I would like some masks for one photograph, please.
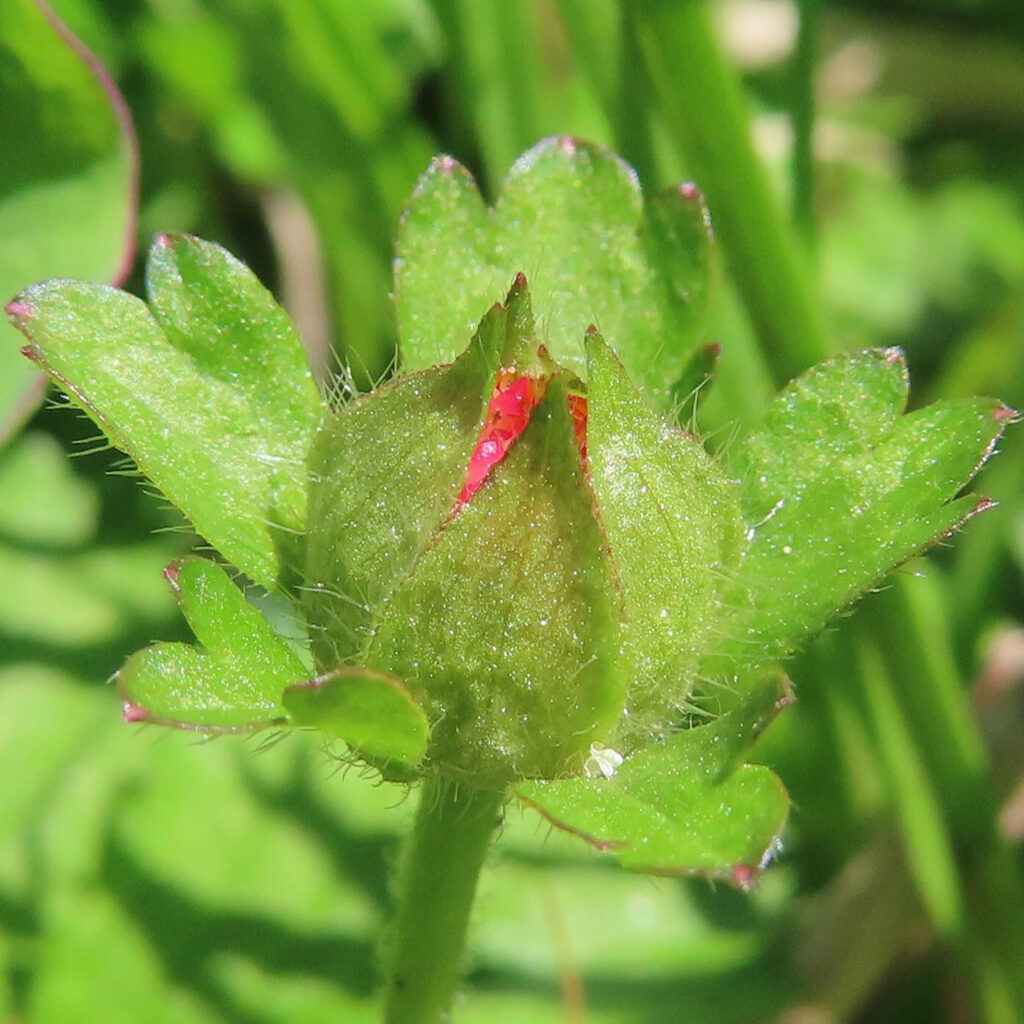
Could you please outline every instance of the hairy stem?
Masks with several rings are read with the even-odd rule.
[[[387,958],[385,1024],[438,1024],[446,1020],[460,978],[466,931],[479,873],[491,840],[499,822],[504,793],[462,787],[435,778],[425,782],[415,823],[400,866],[397,911],[391,932]]]

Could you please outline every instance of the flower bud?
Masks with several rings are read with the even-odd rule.
[[[321,669],[352,663],[398,676],[423,708],[432,726],[427,762],[435,771],[479,785],[499,786],[521,778],[548,778],[582,770],[593,745],[627,748],[676,717],[692,687],[698,659],[711,627],[722,581],[739,554],[742,531],[735,492],[697,442],[650,411],[596,331],[587,332],[591,379],[587,385],[552,361],[536,339],[525,280],[520,274],[505,303],[486,314],[469,348],[457,361],[397,380],[344,406],[326,420],[313,446],[308,546],[307,612]]]

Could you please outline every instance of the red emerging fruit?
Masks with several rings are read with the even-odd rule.
[[[519,375],[513,366],[499,371],[479,439],[470,459],[465,482],[456,502],[456,510],[469,501],[484,482],[493,467],[503,459],[515,441],[527,427],[533,410],[543,398],[547,390],[548,378]]]

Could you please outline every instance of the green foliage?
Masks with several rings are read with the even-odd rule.
[[[73,474],[61,446],[50,436],[37,431],[24,435],[6,451],[0,464],[0,491],[5,499],[0,505],[0,538],[22,544],[42,544],[55,547],[72,547],[89,540],[97,509],[96,495],[87,483]]]
[[[417,797],[334,773],[313,727],[395,780],[430,771],[431,713],[400,679],[362,667],[382,609],[472,512],[491,507],[532,437],[525,433],[471,501],[449,520],[500,367],[526,360],[541,377],[552,370],[503,312],[481,315],[519,270],[530,276],[548,354],[589,381],[589,487],[649,525],[613,542],[619,519],[600,528],[635,638],[619,665],[635,664],[640,645],[672,706],[580,739],[560,778],[520,783],[566,827],[544,835],[533,809],[510,807],[469,933],[470,977],[452,1019],[616,1024],[690,1016],[714,1024],[747,1024],[814,1007],[836,1020],[945,1021],[953,1006],[984,1022],[1024,1016],[1024,902],[1012,802],[1020,767],[1012,650],[1021,614],[1021,443],[1010,430],[983,486],[999,506],[812,640],[835,612],[984,503],[963,488],[1011,415],[981,393],[1024,404],[1020,11],[1001,0],[890,12],[804,4],[792,60],[780,58],[787,32],[739,32],[734,4],[714,40],[704,4],[432,0],[114,5],[110,0],[53,0],[62,17],[107,63],[135,112],[142,153],[141,237],[174,229],[216,238],[253,268],[294,316],[318,376],[330,374],[332,342],[349,400],[324,413],[289,325],[263,295],[262,327],[288,344],[221,343],[262,294],[253,276],[217,275],[218,248],[184,240],[169,251],[139,337],[112,302],[117,349],[91,334],[67,300],[59,321],[111,362],[158,338],[176,354],[151,376],[134,364],[126,391],[174,395],[180,367],[185,389],[168,423],[149,418],[147,474],[226,561],[274,592],[205,564],[228,603],[199,614],[214,638],[259,636],[250,671],[207,678],[208,637],[186,651],[192,681],[236,694],[255,678],[286,741],[208,743],[118,725],[116,688],[102,685],[128,649],[185,638],[161,569],[195,543],[130,477],[134,469],[107,452],[65,463],[81,422],[48,411],[11,444],[12,429],[42,391],[10,332],[0,366],[0,762],[0,1016],[36,1021],[379,1020],[376,938],[392,904],[382,865],[394,862]],[[29,0],[0,0],[0,217],[8,294],[54,275],[105,283],[128,272],[132,145],[107,92]],[[590,321],[624,363],[607,365],[615,412],[662,441],[648,454],[670,515],[602,476],[599,439],[598,381],[584,359]],[[786,812],[780,777],[794,798],[781,859],[748,897],[698,879],[650,882],[589,851],[572,829],[609,841],[631,866],[749,881]],[[393,364],[392,236],[408,191],[435,151],[463,160],[434,165],[402,231],[397,312],[407,363],[423,369],[354,399]],[[749,750],[760,669],[783,655],[800,699]],[[520,223],[500,182],[514,157],[541,136],[594,139],[569,159],[555,141],[511,177]],[[708,198],[726,273],[708,277],[707,211],[692,191],[663,187],[693,177]],[[464,350],[476,325],[496,333],[459,372],[430,368]],[[767,408],[768,392],[831,352],[870,350],[818,366]],[[197,471],[159,467],[163,424]],[[667,567],[676,549],[721,562],[721,575]],[[661,643],[660,608],[693,640],[683,651]],[[524,619],[507,561],[485,567]],[[123,401],[107,440],[139,447]],[[486,631],[483,591],[451,616]],[[233,448],[201,450],[232,409]],[[901,365],[880,353],[902,348],[915,375],[909,413]],[[328,469],[311,473],[314,514],[305,515],[308,450]],[[149,683],[166,695],[181,674],[171,665]],[[718,503],[720,520],[694,515],[697,495]],[[263,641],[291,669],[267,674]],[[722,749],[735,772],[706,777]],[[673,823],[701,822],[700,848]],[[778,144],[793,125],[792,174]],[[641,195],[611,148],[641,172]],[[783,213],[790,196],[803,253]],[[696,435],[672,432],[651,407]]]
[[[362,757],[375,764],[381,764],[384,774],[416,766],[426,754],[429,728],[426,716],[397,678],[363,669],[337,669],[310,682],[289,687],[283,694],[282,701],[294,725],[315,727],[328,735],[345,741]]]
[[[281,640],[258,609],[250,605],[222,568],[201,558],[191,557],[173,564],[165,572],[185,616],[203,649],[180,643],[153,645],[130,657],[117,675],[121,693],[129,705],[126,718],[218,732],[260,728],[284,717],[280,699],[285,686],[303,679],[307,671],[298,656]]]
[[[975,504],[971,498],[945,504],[969,480],[1001,431],[1007,410],[994,402],[946,403],[903,418],[907,376],[898,356],[886,351],[843,357],[807,373],[783,392],[757,432],[731,455],[744,485],[731,485],[699,443],[652,411],[595,329],[587,333],[586,457],[578,450],[566,382],[581,388],[537,343],[526,281],[519,274],[505,304],[489,311],[465,353],[451,365],[421,371],[329,413],[313,444],[311,502],[303,591],[319,675],[311,681],[301,659],[219,568],[196,558],[167,572],[202,648],[160,643],[132,656],[118,675],[128,717],[214,732],[317,725],[396,778],[427,756],[430,769],[488,787],[582,772],[589,749],[612,737],[628,752],[622,781],[601,790],[598,816],[586,800],[557,806],[569,829],[631,834],[652,779],[679,745],[680,765],[702,763],[707,736],[732,728],[728,714],[707,733],[690,728],[648,753],[634,752],[652,735],[672,729],[699,671],[730,679],[740,667],[769,663],[928,541],[951,530]],[[122,292],[65,282],[34,286],[13,308],[36,357],[239,568],[269,587],[281,573],[279,530],[296,534],[306,522],[303,476],[320,404],[291,323],[247,270],[218,248],[194,239],[162,237],[151,251],[147,276],[152,311]],[[714,795],[682,788],[676,820],[705,819],[701,834],[639,824],[649,861],[624,856],[627,864],[728,874],[736,863],[757,863],[781,827],[785,797],[770,770],[715,781]],[[512,427],[492,425],[498,368],[535,384],[538,407],[525,406],[505,457],[471,498],[460,492],[476,449]],[[742,810],[719,836],[710,809],[729,798]],[[622,821],[607,809],[621,791]]]
[[[741,663],[784,655],[889,571],[935,540],[946,536],[990,502],[971,495],[957,496],[991,452],[1013,412],[997,400],[975,399],[940,402],[904,416],[909,384],[902,353],[895,350],[873,350],[835,358],[807,372],[787,387],[768,410],[761,429],[738,444],[729,459],[743,484],[744,512],[750,527],[750,542],[736,584],[734,617],[725,627],[735,638],[737,660]]]

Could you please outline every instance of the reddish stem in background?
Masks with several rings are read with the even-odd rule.
[[[120,260],[109,283],[116,287],[123,285],[131,272],[135,258],[138,224],[138,207],[140,168],[139,146],[130,109],[123,95],[105,65],[81,39],[74,34],[45,0],[33,0],[35,6],[62,40],[89,69],[108,98],[124,139],[128,154],[128,214]]]

